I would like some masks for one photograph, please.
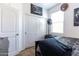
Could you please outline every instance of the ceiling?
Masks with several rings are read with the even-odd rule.
[[[33,4],[44,8],[48,10],[49,9],[53,7],[59,3],[33,3]]]

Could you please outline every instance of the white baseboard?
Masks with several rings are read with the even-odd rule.
[[[12,51],[8,53],[8,56],[15,56],[20,52],[18,51]]]

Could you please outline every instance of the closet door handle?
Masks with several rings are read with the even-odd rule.
[[[25,36],[27,33],[28,32],[25,32]]]
[[[19,36],[18,32],[16,35],[17,36]]]

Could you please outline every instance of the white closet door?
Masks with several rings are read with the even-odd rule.
[[[29,34],[28,30],[29,26],[28,28],[29,22],[29,17],[25,15],[24,14],[23,23],[23,38],[22,42],[23,46],[22,44],[23,48],[24,49],[30,46],[29,43],[29,35],[27,34]]]
[[[29,47],[31,47],[35,45],[35,41],[40,40],[42,40],[42,36],[43,38],[46,33],[46,20],[43,18],[33,16],[27,15],[25,15],[25,42],[26,48]]]
[[[2,10],[2,17],[1,24],[2,22],[1,27],[1,32],[6,34],[8,36],[9,44],[9,55],[15,55],[17,53],[18,47],[18,35],[19,37],[18,31],[19,33],[18,28],[19,30],[18,25],[18,21],[19,23],[18,18],[18,11],[15,9],[11,7],[3,7]]]
[[[1,32],[1,7],[0,9],[0,34]]]

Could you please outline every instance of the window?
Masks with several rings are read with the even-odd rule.
[[[52,32],[57,33],[63,33],[63,27],[64,23],[63,25],[64,21],[64,12],[60,11],[56,12],[51,14],[52,24],[52,29],[51,27]]]

